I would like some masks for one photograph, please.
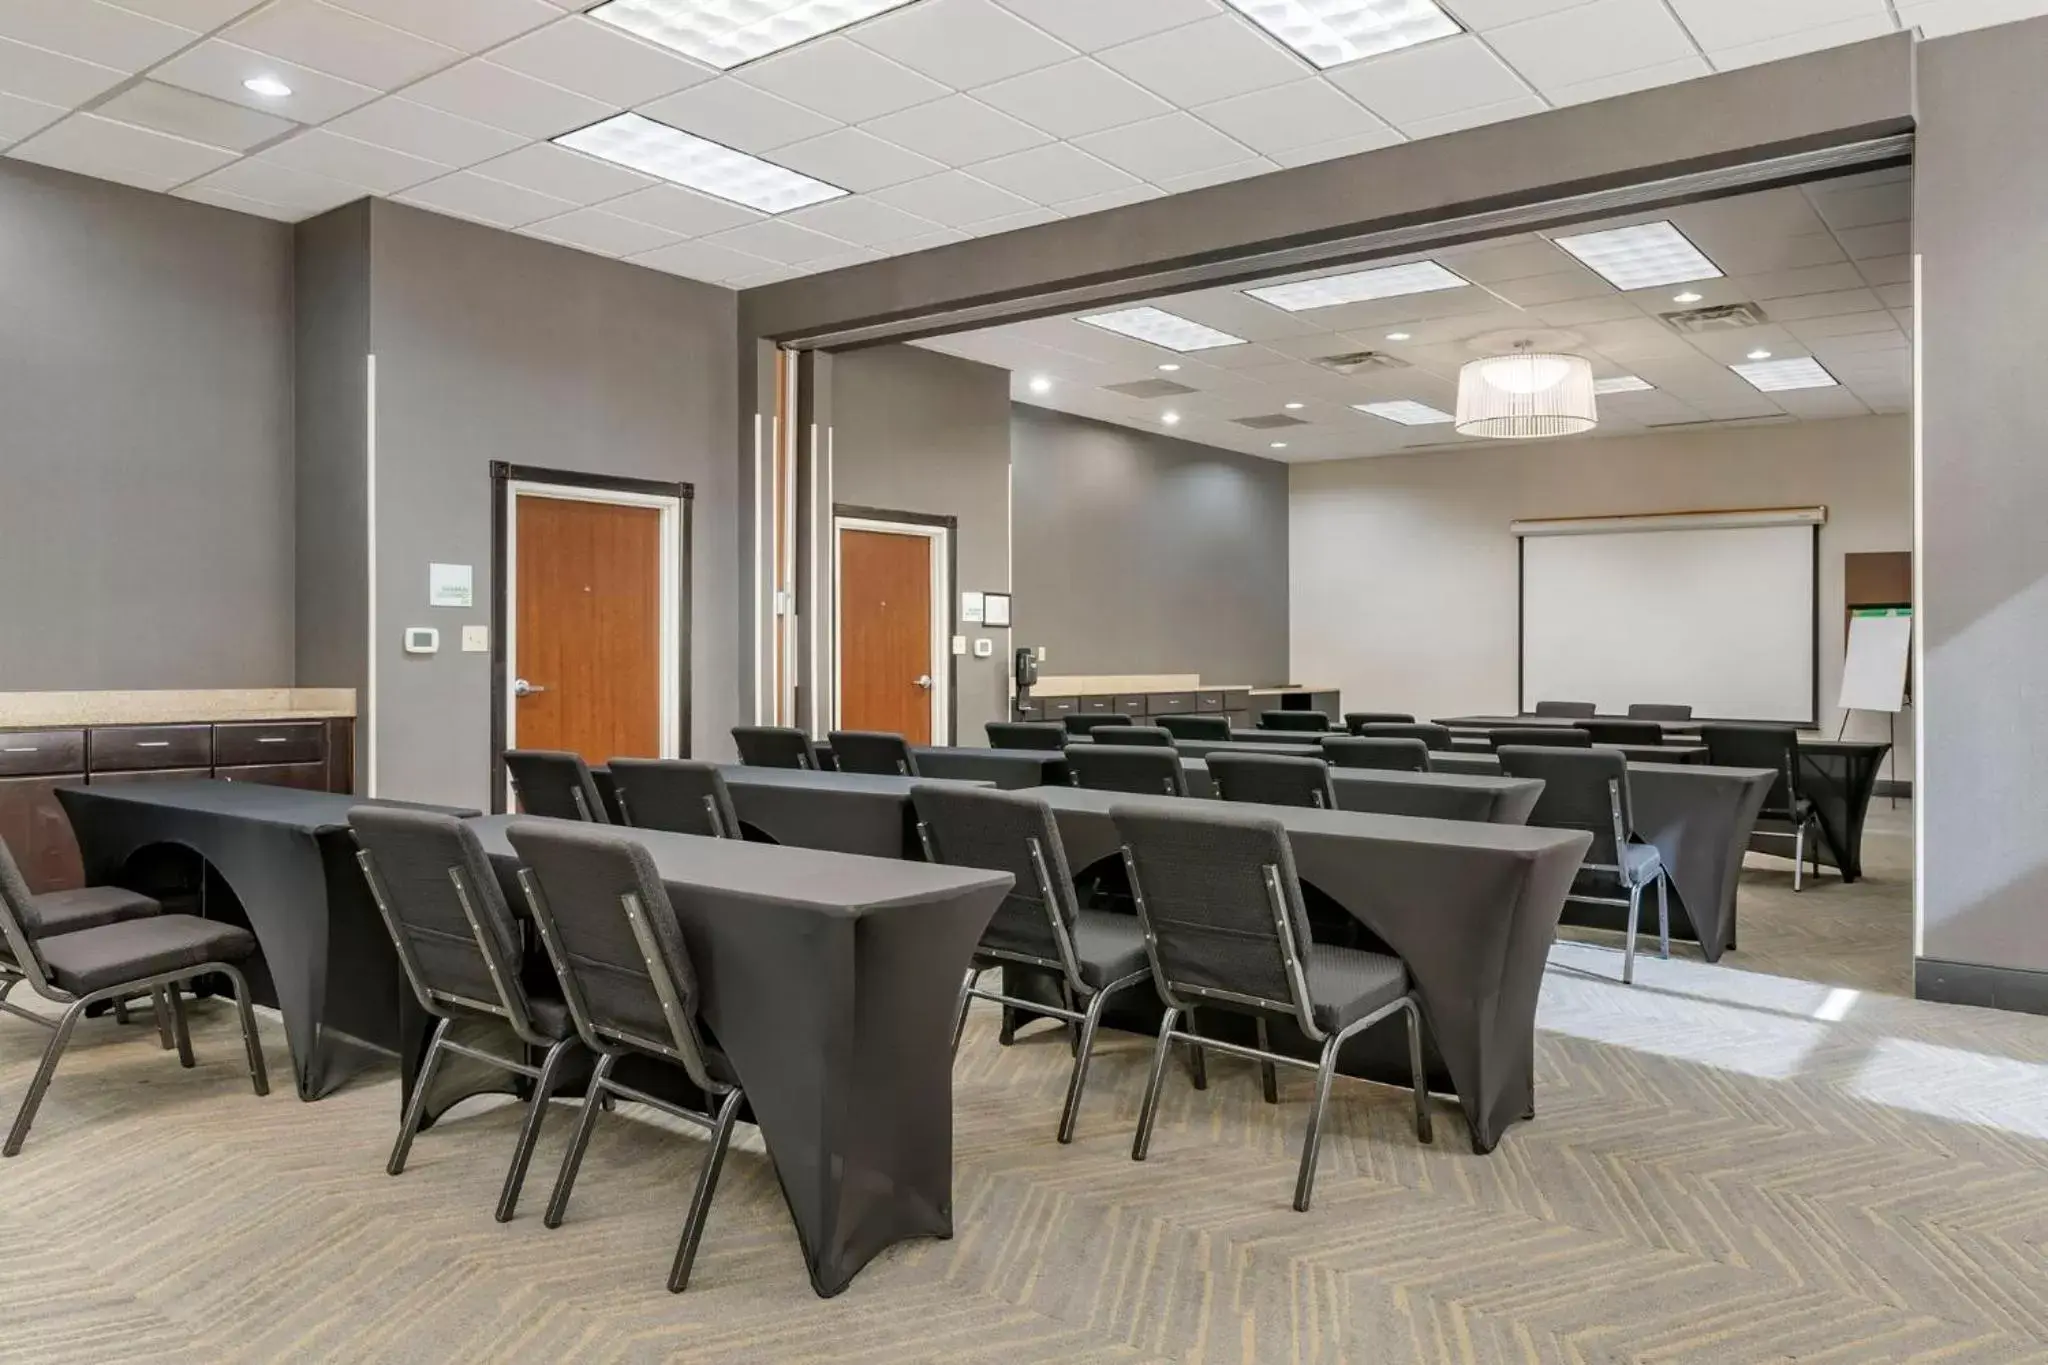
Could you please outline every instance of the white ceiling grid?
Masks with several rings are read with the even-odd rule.
[[[375,194],[697,278],[743,287],[1060,218],[1919,26],[1930,35],[2048,12],[2048,0],[1441,0],[1467,32],[1319,72],[1221,0],[920,0],[724,73],[583,15],[597,0],[0,0],[0,144],[10,156],[289,221]],[[537,144],[629,109],[850,190],[849,196],[776,219]],[[256,74],[280,78],[294,93],[273,101],[243,88]]]

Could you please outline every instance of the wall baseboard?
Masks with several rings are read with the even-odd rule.
[[[2048,1014],[2048,973],[2025,969],[1952,962],[1924,957],[1915,959],[1915,997],[1922,1000],[1969,1005],[2035,1014]]]
[[[1873,799],[1880,797],[1888,798],[1893,797],[1910,800],[1913,794],[1913,783],[1909,780],[1900,780],[1880,779],[1875,784],[1873,790]]]

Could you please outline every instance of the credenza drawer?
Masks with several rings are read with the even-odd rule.
[[[1136,718],[1146,716],[1150,714],[1147,696],[1141,695],[1122,695],[1114,698],[1113,711]]]
[[[1084,696],[1079,699],[1079,711],[1083,714],[1107,714],[1114,711],[1115,698],[1106,694],[1096,696]]]
[[[1151,694],[1148,699],[1148,713],[1154,715],[1183,714],[1192,713],[1195,709],[1195,693],[1179,693]]]
[[[89,732],[89,767],[94,771],[135,771],[174,768],[209,768],[213,761],[213,726],[203,725],[127,726],[97,728]]]
[[[80,730],[0,732],[0,776],[41,776],[83,772],[85,763],[85,732]]]
[[[1201,712],[1210,713],[1220,713],[1226,709],[1225,693],[1218,691],[1204,691],[1196,694],[1196,709]]]
[[[319,721],[304,722],[220,724],[215,727],[215,765],[222,768],[253,765],[268,765],[323,762],[326,757],[325,724]]]
[[[1048,697],[1041,699],[1043,718],[1047,720],[1059,720],[1078,713],[1079,699],[1075,697]]]

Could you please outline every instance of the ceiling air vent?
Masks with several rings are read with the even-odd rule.
[[[1164,379],[1148,379],[1127,383],[1105,386],[1106,391],[1138,399],[1153,399],[1175,396],[1195,392],[1192,387]]]
[[[1285,414],[1265,414],[1233,419],[1234,424],[1254,430],[1273,430],[1308,424],[1301,419]]]
[[[1349,375],[1369,370],[1390,370],[1408,368],[1409,363],[1390,354],[1374,351],[1362,351],[1315,358],[1313,363],[1342,375]]]
[[[1760,306],[1752,302],[1734,303],[1661,314],[1662,320],[1679,334],[1692,335],[1740,330],[1765,324],[1768,320]]]

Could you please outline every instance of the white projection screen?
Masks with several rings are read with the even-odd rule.
[[[1613,530],[1542,531],[1526,527],[1584,528],[1590,523],[1521,523],[1521,708],[1527,712],[1543,700],[1593,701],[1601,714],[1622,715],[1632,703],[1686,703],[1697,718],[1815,724],[1817,700],[1816,567],[1820,511],[1798,522],[1729,525],[1720,517],[1670,518],[1679,525],[1644,524],[1658,519],[1626,519]]]

